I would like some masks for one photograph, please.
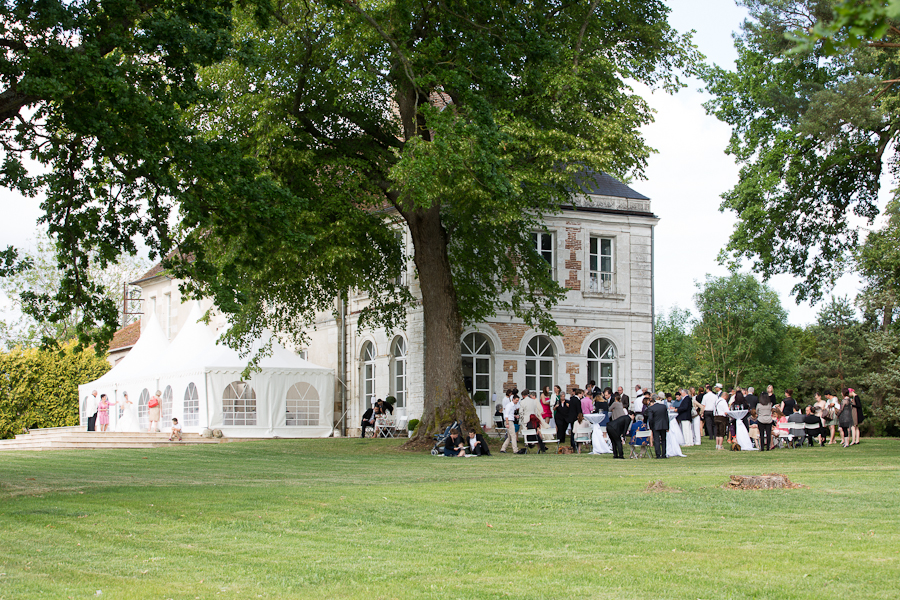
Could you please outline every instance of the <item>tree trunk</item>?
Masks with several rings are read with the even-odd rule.
[[[434,434],[442,431],[455,420],[460,422],[464,430],[481,432],[481,426],[471,399],[465,388],[462,371],[461,350],[461,325],[456,294],[452,279],[448,254],[448,239],[440,219],[440,207],[436,206],[425,210],[403,211],[414,244],[414,257],[421,289],[424,318],[424,359],[425,391],[423,415],[412,445],[430,443]]]

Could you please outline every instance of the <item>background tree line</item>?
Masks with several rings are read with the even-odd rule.
[[[700,387],[707,383],[721,383],[726,387],[755,387],[758,393],[771,384],[779,396],[788,388],[795,390],[794,397],[802,404],[812,403],[815,394],[830,391],[838,394],[847,387],[855,388],[862,398],[867,418],[863,428],[869,435],[900,435],[900,399],[897,395],[900,378],[900,328],[893,320],[885,321],[882,308],[873,309],[874,293],[868,286],[857,297],[855,303],[848,297],[831,297],[822,305],[815,322],[805,327],[790,326],[777,294],[750,274],[733,273],[723,277],[709,277],[699,284],[695,299],[699,316],[678,307],[656,317],[656,391],[673,392],[684,387]]]

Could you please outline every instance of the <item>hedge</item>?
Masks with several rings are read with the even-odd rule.
[[[55,350],[26,349],[16,348],[9,352],[0,352],[0,438],[11,438],[27,429],[79,425],[79,412],[78,385],[93,381],[107,372],[111,367],[105,358],[97,356],[92,349],[77,353],[73,352],[75,341]]]

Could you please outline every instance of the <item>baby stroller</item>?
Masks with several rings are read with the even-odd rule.
[[[436,456],[443,453],[443,448],[445,440],[448,438],[453,430],[459,428],[459,421],[454,421],[451,425],[446,428],[443,434],[438,434],[434,436],[435,444],[431,452],[432,456]]]

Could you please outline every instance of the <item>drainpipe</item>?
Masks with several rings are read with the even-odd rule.
[[[346,387],[347,375],[347,314],[348,308],[346,296],[342,296],[339,301],[340,332],[339,355],[339,373],[338,382],[340,386],[341,424],[341,429],[342,437],[347,437],[346,416],[346,409],[347,391]]]
[[[651,330],[652,340],[651,375],[650,390],[659,391],[655,389],[655,235],[655,225],[651,225]]]

